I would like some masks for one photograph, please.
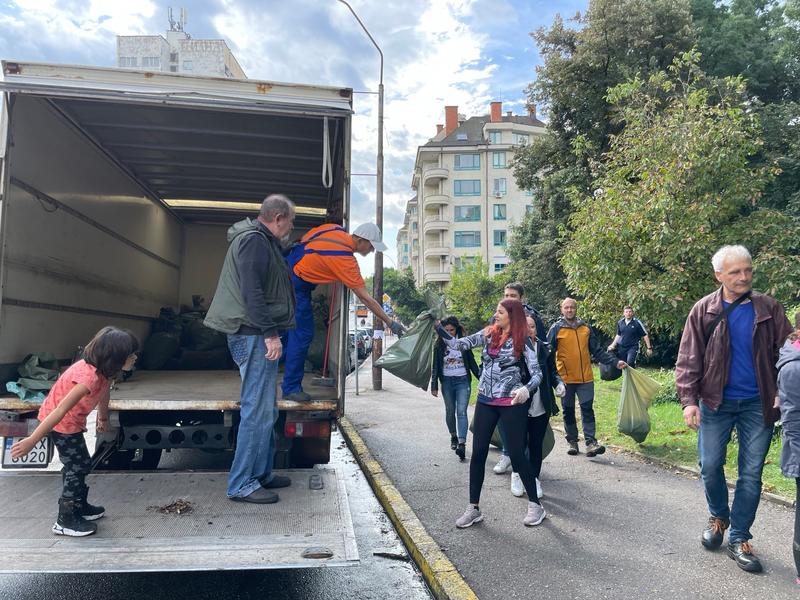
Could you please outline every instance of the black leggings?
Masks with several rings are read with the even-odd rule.
[[[793,553],[796,570],[799,578],[800,576],[800,502],[796,502],[794,531]],[[798,501],[800,498],[800,478],[796,478],[797,495]]]
[[[78,499],[85,498],[88,488],[85,483],[86,476],[90,473],[92,464],[83,433],[66,434],[54,431],[49,434],[59,454],[59,457],[63,465],[62,472],[63,489],[61,498],[66,499]]]
[[[508,444],[507,451],[511,459],[513,470],[519,474],[528,495],[529,500],[538,503],[533,469],[525,454],[529,403],[507,406],[493,406],[478,402],[473,419],[473,444],[470,465],[470,479],[469,483],[470,503],[478,505],[485,474],[485,466],[492,434],[498,422],[502,423]]]
[[[534,478],[538,478],[540,474],[543,457],[543,442],[549,419],[549,415],[545,413],[536,417],[527,417],[528,454],[533,473]]]

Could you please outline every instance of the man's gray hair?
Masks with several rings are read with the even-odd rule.
[[[266,222],[273,222],[277,216],[287,218],[295,213],[295,205],[288,197],[282,194],[271,194],[263,201],[258,215],[263,218]]]
[[[730,259],[739,260],[746,260],[752,263],[752,258],[750,253],[747,248],[742,245],[727,245],[720,248],[712,257],[712,264],[715,272],[722,272],[725,262]]]

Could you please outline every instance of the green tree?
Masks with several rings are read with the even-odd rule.
[[[680,331],[691,304],[717,286],[711,272],[710,257],[724,243],[745,243],[754,255],[757,288],[773,294],[786,303],[797,300],[800,289],[800,232],[797,219],[761,205],[762,193],[773,174],[767,167],[750,164],[761,145],[759,118],[750,108],[743,78],[707,79],[699,67],[699,54],[690,51],[666,71],[655,72],[646,80],[637,77],[610,90],[607,98],[617,110],[624,129],[612,138],[603,175],[594,183],[595,194],[585,196],[570,221],[574,228],[562,259],[569,287],[584,297],[582,312],[610,333],[622,303],[633,303],[654,329],[674,334]]]
[[[486,325],[493,313],[502,294],[502,288],[506,278],[502,276],[492,277],[489,273],[488,265],[479,259],[469,264],[462,270],[453,272],[450,281],[445,290],[449,314],[457,316],[468,334],[474,333]]]

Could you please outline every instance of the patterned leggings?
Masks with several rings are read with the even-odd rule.
[[[52,431],[50,437],[56,448],[63,466],[62,471],[63,489],[61,498],[70,500],[83,498],[88,490],[84,480],[91,470],[91,458],[88,451],[83,433],[66,434]]]

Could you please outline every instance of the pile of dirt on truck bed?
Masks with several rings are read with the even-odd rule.
[[[189,514],[195,509],[190,501],[183,499],[177,499],[176,501],[162,506],[152,506],[147,509],[157,511],[163,514]]]

